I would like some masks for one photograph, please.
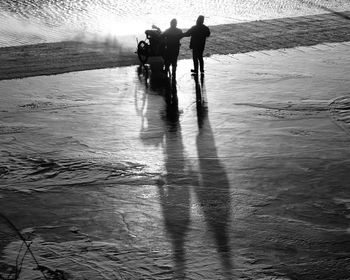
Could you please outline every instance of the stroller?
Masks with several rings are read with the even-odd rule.
[[[161,32],[159,28],[155,26],[152,26],[152,29],[148,30],[145,31],[146,37],[146,39],[139,42],[138,43],[136,52],[140,61],[142,65],[145,65],[149,57],[160,56],[164,59],[165,47],[165,43],[164,38],[162,38]]]

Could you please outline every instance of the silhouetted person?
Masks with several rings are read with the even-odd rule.
[[[190,43],[190,49],[193,49],[192,50],[194,69],[190,70],[195,74],[199,73],[198,72],[198,63],[200,68],[201,73],[204,73],[204,66],[203,53],[205,48],[206,38],[210,36],[210,29],[205,25],[204,24],[204,16],[201,15],[197,18],[196,25],[192,26],[189,30],[185,32],[183,36],[191,36]]]
[[[165,71],[168,72],[171,64],[172,68],[172,72],[173,78],[175,77],[176,73],[177,62],[179,53],[180,45],[180,40],[183,36],[183,33],[181,29],[177,28],[177,21],[176,19],[172,19],[170,23],[170,28],[169,28],[162,33],[163,38],[164,36],[165,42]]]

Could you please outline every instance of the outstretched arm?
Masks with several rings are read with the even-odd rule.
[[[157,31],[161,32],[161,29],[157,26],[156,25],[152,25],[152,29],[156,29]]]
[[[191,28],[182,34],[182,39],[183,37],[187,37],[191,36],[192,32],[192,28]]]

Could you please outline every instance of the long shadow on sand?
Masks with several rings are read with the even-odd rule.
[[[186,160],[184,154],[184,148],[179,120],[178,104],[176,86],[176,82],[168,81],[165,92],[166,108],[163,118],[165,126],[165,148],[164,146],[166,172],[163,184],[159,186],[160,201],[163,214],[166,231],[170,238],[172,243],[173,255],[175,265],[174,272],[175,272],[174,279],[185,279],[185,271],[186,267],[185,260],[185,238],[189,229],[190,221],[190,190],[191,180],[186,171]]]
[[[149,82],[148,86],[153,93],[156,93],[158,98],[163,97],[165,101],[165,108],[158,109],[148,113],[147,121],[149,126],[159,126],[161,131],[156,136],[157,140],[151,137],[154,144],[159,145],[160,142],[163,147],[165,162],[165,172],[158,184],[159,197],[166,233],[171,243],[172,249],[172,256],[174,264],[173,273],[173,279],[186,279],[186,266],[185,243],[186,236],[189,229],[190,221],[190,189],[192,179],[188,172],[187,164],[184,152],[184,148],[179,117],[177,90],[176,85],[176,81],[163,76],[160,72],[158,77],[150,71],[146,70],[145,74],[146,78]],[[160,121],[158,116],[151,116],[148,114],[154,114],[159,112],[160,109],[161,112]],[[157,123],[149,123],[153,119]]]
[[[231,206],[229,181],[224,167],[220,161],[218,155],[214,136],[208,116],[208,111],[206,107],[205,96],[204,77],[202,76],[200,81],[196,75],[194,78],[195,82],[197,106],[198,127],[199,129],[196,140],[196,144],[199,162],[199,172],[201,177],[201,181],[195,189],[198,201],[203,211],[209,231],[213,233],[218,253],[222,264],[222,268],[226,279],[232,279],[232,272],[233,266],[231,258],[231,252],[229,236],[230,206]]]

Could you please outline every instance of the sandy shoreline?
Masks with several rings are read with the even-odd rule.
[[[324,43],[345,42],[350,41],[350,20],[350,11],[339,13],[333,13],[308,16],[249,22],[245,23],[211,26],[212,36],[208,42],[206,50],[208,56],[214,54],[232,54],[266,50],[290,48],[300,46],[309,46]],[[33,76],[57,74],[75,71],[134,65],[140,63],[135,53],[136,48],[129,48],[121,47],[116,44],[103,42],[85,42],[67,41],[62,42],[20,46],[0,48],[0,80],[28,77]],[[188,45],[188,38],[184,38],[182,44],[180,59],[190,58],[191,54]]]

